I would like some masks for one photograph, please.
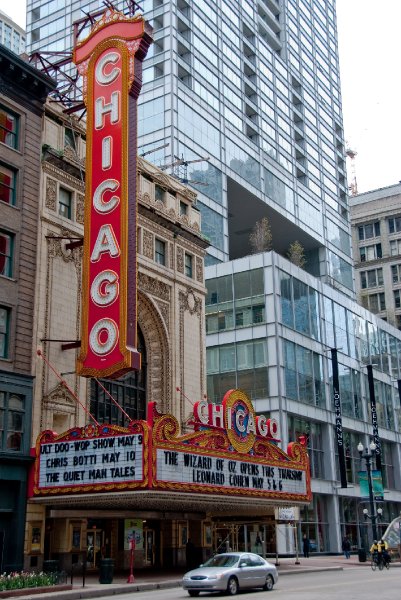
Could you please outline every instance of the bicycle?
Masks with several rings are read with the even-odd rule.
[[[371,568],[374,572],[378,567],[380,571],[381,570],[385,568],[389,571],[391,560],[389,556],[382,555],[384,554],[382,553],[378,553],[376,550],[371,556]]]

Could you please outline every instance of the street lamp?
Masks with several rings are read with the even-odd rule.
[[[357,447],[360,457],[365,459],[366,464],[367,476],[369,493],[370,515],[367,508],[363,509],[363,514],[366,521],[369,518],[372,522],[372,531],[374,540],[378,540],[377,527],[377,519],[381,518],[382,513],[382,509],[378,508],[376,513],[373,494],[372,475],[371,462],[375,456],[376,445],[374,441],[369,444],[369,448],[364,448],[363,444],[360,442]]]

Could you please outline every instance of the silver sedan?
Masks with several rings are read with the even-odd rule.
[[[278,574],[275,566],[256,554],[244,552],[230,552],[214,556],[198,568],[190,571],[185,574],[182,581],[183,588],[188,591],[190,596],[198,596],[200,592],[226,592],[230,595],[235,595],[239,590],[260,587],[266,590],[271,590],[278,579]]]

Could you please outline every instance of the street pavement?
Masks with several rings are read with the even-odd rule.
[[[75,575],[71,589],[27,594],[22,596],[22,600],[50,600],[54,599],[61,600],[76,600],[88,598],[97,598],[107,596],[124,594],[141,591],[149,591],[159,589],[179,587],[185,569],[172,571],[158,571],[153,569],[134,572],[134,583],[127,583],[127,575],[123,576],[117,574],[113,579],[113,584],[99,584],[98,575],[87,575],[84,588],[82,584],[82,576]],[[370,569],[370,560],[360,563],[357,555],[352,555],[349,560],[339,555],[334,556],[313,556],[309,558],[300,557],[298,561],[294,558],[279,558],[277,566],[279,577],[307,573],[348,569]],[[399,559],[392,561],[391,569],[401,567]],[[267,559],[274,564],[277,562],[273,559]],[[67,584],[71,582],[67,580]]]

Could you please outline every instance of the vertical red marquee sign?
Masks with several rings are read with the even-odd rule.
[[[151,29],[141,17],[130,18],[115,10],[107,10],[95,24],[87,38],[75,46],[73,58],[84,83],[84,99],[87,110],[86,180],[81,341],[81,351],[77,363],[77,373],[89,377],[117,377],[130,370],[140,368],[140,355],[137,350],[137,295],[136,291],[137,263],[136,250],[137,182],[136,167],[137,145],[137,99],[141,88],[142,63],[151,42]]]

